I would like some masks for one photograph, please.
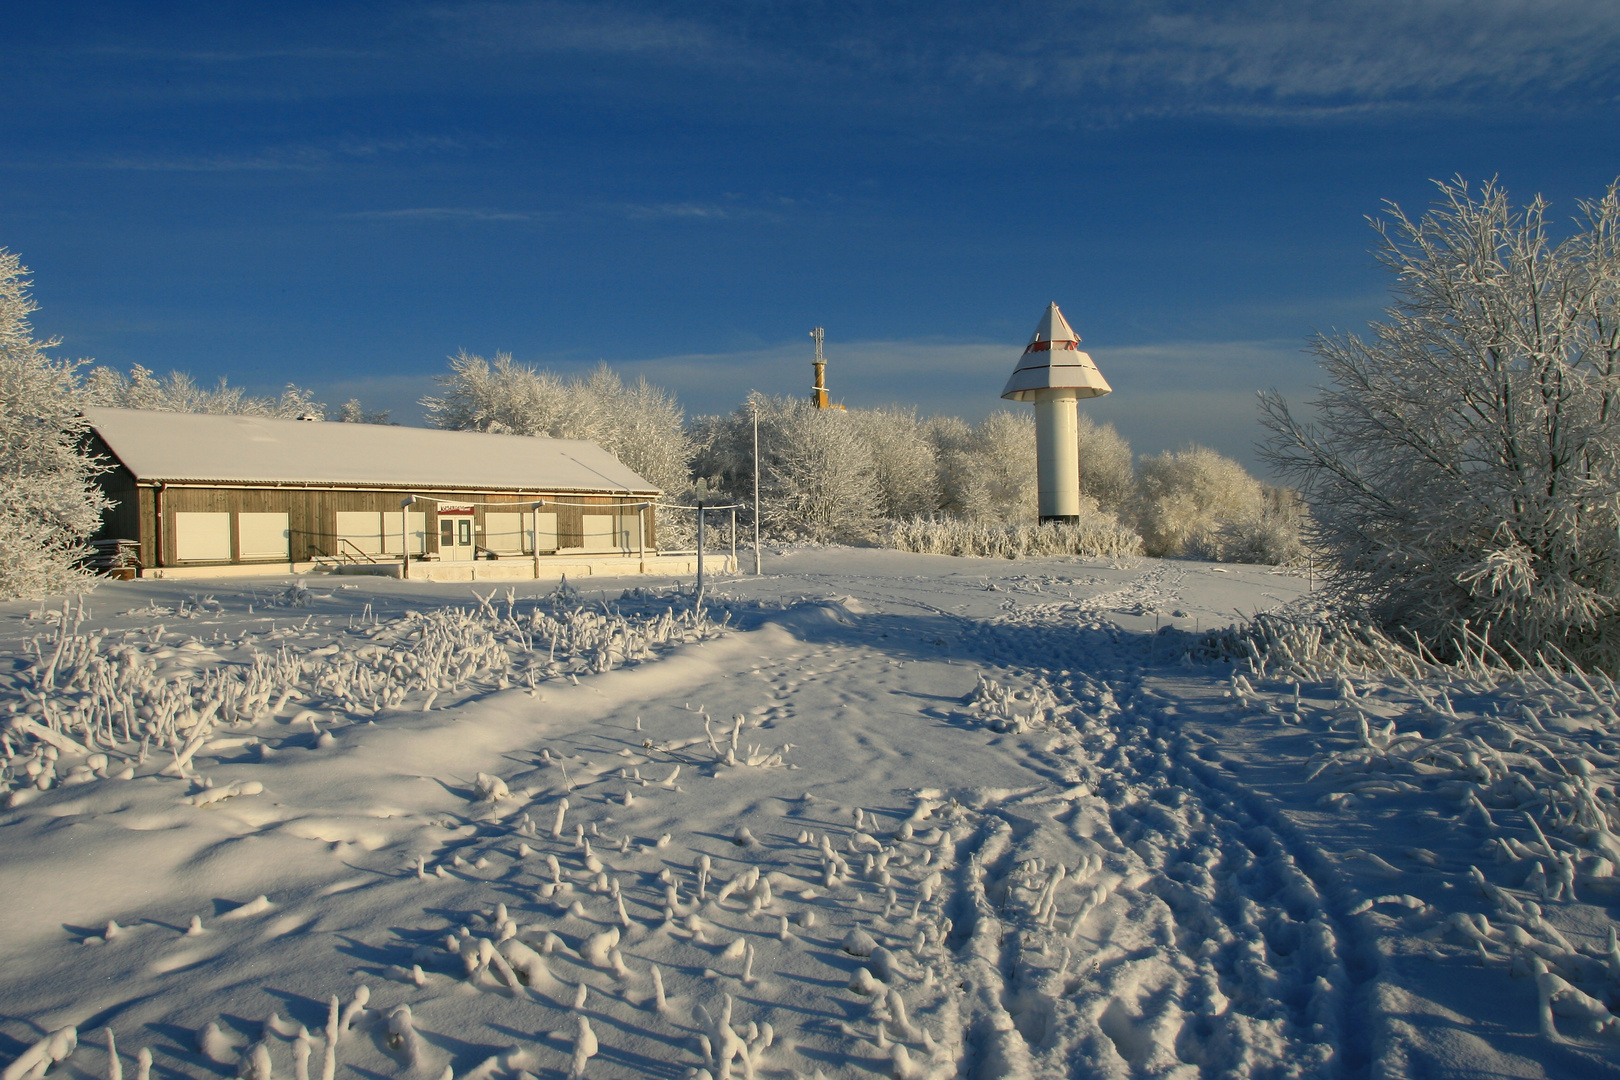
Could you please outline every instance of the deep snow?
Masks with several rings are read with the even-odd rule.
[[[1007,562],[824,547],[768,553],[765,576],[715,580],[701,616],[665,582],[593,580],[576,596],[371,579],[109,583],[78,603],[0,606],[0,708],[9,712],[10,808],[0,812],[0,1054],[9,1080],[64,1054],[51,1071],[110,1077],[109,1028],[122,1070],[170,1075],[385,1076],[861,1076],[1620,1076],[1620,1047],[1604,1006],[1620,985],[1614,935],[1615,689],[1538,673],[1446,672],[1379,648],[1296,634],[1251,657],[1236,636],[1205,633],[1302,597],[1308,581],[1259,567],[1063,558]],[[109,743],[42,757],[36,725],[73,734],[76,722]]]

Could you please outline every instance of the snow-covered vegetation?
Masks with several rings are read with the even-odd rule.
[[[547,681],[649,660],[672,645],[711,637],[720,629],[704,610],[660,605],[654,614],[637,614],[583,603],[567,587],[520,605],[514,592],[473,597],[477,605],[405,612],[386,621],[366,612],[354,634],[366,643],[351,649],[302,650],[292,646],[293,631],[207,642],[187,633],[171,644],[166,622],[123,635],[86,632],[84,600],[49,611],[48,631],[31,639],[0,688],[0,709],[11,716],[4,736],[6,806],[18,806],[55,785],[133,771],[157,756],[165,774],[189,778],[194,756],[223,730],[239,732],[295,706],[317,747],[331,745],[332,731],[319,729],[315,709],[335,710],[354,721],[392,710],[425,711],[470,692],[539,686]],[[307,609],[315,602],[308,587],[297,582],[257,600],[261,610]],[[151,617],[189,621],[220,611],[217,600],[193,597]],[[268,752],[261,739],[238,735],[233,744]]]
[[[1494,183],[1473,192],[1461,181],[1439,184],[1438,206],[1415,221],[1394,207],[1379,225],[1381,261],[1393,272],[1395,300],[1387,320],[1372,327],[1372,336],[1319,337],[1313,346],[1330,383],[1316,403],[1316,422],[1301,423],[1275,394],[1265,399],[1272,463],[1299,484],[1313,510],[1313,533],[1331,559],[1332,583],[1342,603],[1417,633],[1434,648],[1456,652],[1472,634],[1530,661],[1550,649],[1610,672],[1620,670],[1620,444],[1614,415],[1620,389],[1620,188],[1582,206],[1582,216],[1565,240],[1554,244],[1542,199],[1518,210]]]
[[[140,365],[134,365],[127,375],[109,367],[99,365],[91,368],[77,391],[85,404],[122,408],[176,412],[248,415],[290,419],[325,419],[325,406],[316,400],[312,391],[289,384],[278,397],[255,396],[238,387],[230,387],[223,378],[212,390],[199,386],[191,376],[183,372],[173,371],[161,378]],[[344,407],[350,414],[360,404],[355,400]]]
[[[82,362],[59,360],[47,354],[59,341],[34,339],[28,316],[37,308],[28,291],[31,281],[18,256],[0,247],[0,599],[40,595],[85,587],[87,578],[79,563],[88,552],[84,542],[97,530],[105,501],[91,482],[98,466],[79,451],[87,425],[77,413],[77,370]]]
[[[450,359],[449,372],[437,378],[441,394],[422,400],[432,426],[449,429],[596,441],[641,476],[667,491],[679,492],[689,484],[687,465],[690,452],[680,407],[671,394],[640,379],[628,386],[604,364],[585,377],[569,379],[513,362],[509,354],[497,353],[493,362],[464,351]]]
[[[1300,534],[1305,508],[1292,491],[1260,484],[1237,463],[1205,448],[1195,446],[1181,451],[1168,451],[1141,459],[1131,511],[1148,554],[1159,556],[1188,556],[1215,561],[1264,563],[1283,565],[1300,562],[1307,555]]]
[[[815,548],[773,557],[769,576],[716,580],[704,614],[668,586],[629,592],[473,594],[430,584],[368,580],[351,589],[109,582],[87,603],[0,607],[9,801],[0,944],[9,960],[0,1046],[10,1076],[400,1075],[505,1080],[534,1077],[1069,1076],[1620,1075],[1612,905],[1619,896],[1620,695],[1606,678],[1507,663],[1482,643],[1460,664],[1443,664],[1367,625],[1327,615],[1278,613],[1222,629],[1224,613],[1299,598],[1305,580],[1252,567],[1148,559],[969,562],[871,549]]]
[[[694,473],[711,478],[725,496],[748,505],[752,497],[754,412],[759,414],[762,517],[765,535],[778,539],[882,543],[912,551],[1017,558],[1032,554],[1114,554],[1141,549],[1159,555],[1188,555],[1226,561],[1290,563],[1305,557],[1299,538],[1302,509],[1286,492],[1259,484],[1236,463],[1202,447],[1146,459],[1133,471],[1131,449],[1112,427],[1081,414],[1079,428],[1082,492],[1089,508],[1078,526],[1044,532],[1037,525],[1035,431],[1031,413],[997,410],[975,426],[953,416],[919,419],[914,412],[894,409],[816,411],[807,401],[757,396],[728,416],[702,419],[694,425]]]
[[[1090,499],[1082,501],[1082,521],[1041,526],[1029,523],[1003,524],[992,521],[945,517],[914,517],[886,524],[882,537],[883,545],[903,551],[933,554],[1016,559],[1044,555],[1075,555],[1116,557],[1140,554],[1142,546],[1139,536],[1119,524],[1114,515],[1102,513]]]

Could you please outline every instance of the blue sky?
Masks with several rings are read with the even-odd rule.
[[[1620,6],[1609,0],[1295,0],[1283,3],[661,3],[92,4],[69,2],[12,10],[0,43],[0,241],[34,270],[37,332],[64,338],[63,352],[268,390],[293,380],[335,404],[354,394],[411,422],[447,355],[462,348],[571,372],[602,361],[675,390],[690,412],[728,411],[749,389],[798,394],[808,389],[809,328],[825,326],[833,392],[850,406],[901,403],[975,418],[989,410],[1046,302],[1057,300],[1116,391],[1084,407],[1148,453],[1197,441],[1252,462],[1255,390],[1272,385],[1306,398],[1315,370],[1301,349],[1312,331],[1363,327],[1388,295],[1365,219],[1387,199],[1421,210],[1434,177],[1499,178],[1516,197],[1543,191],[1565,219],[1620,174]]]

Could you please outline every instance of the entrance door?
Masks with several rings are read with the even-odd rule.
[[[440,505],[438,512],[440,559],[444,561],[469,561],[475,558],[474,521],[473,507]]]

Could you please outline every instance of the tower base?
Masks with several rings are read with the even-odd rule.
[[[1044,515],[1039,518],[1039,524],[1057,523],[1066,524],[1077,524],[1079,521],[1079,515],[1063,515]]]

